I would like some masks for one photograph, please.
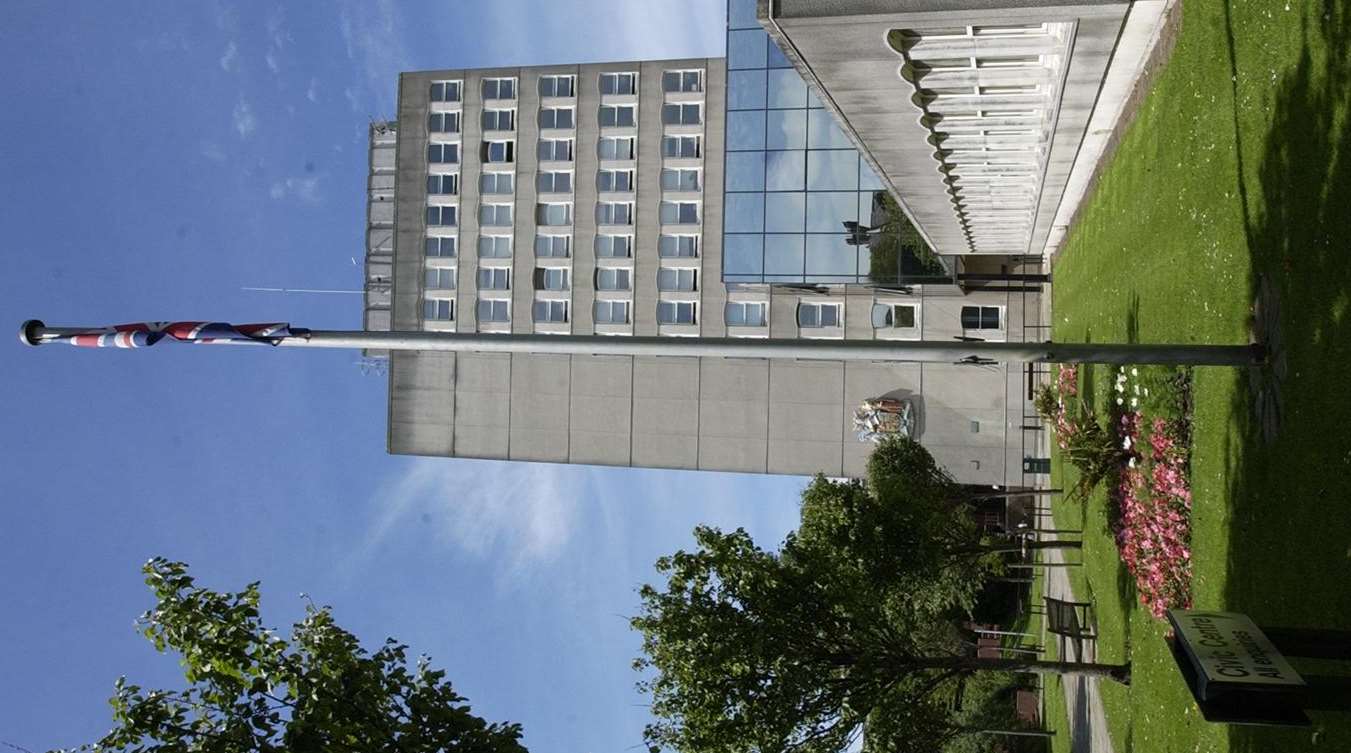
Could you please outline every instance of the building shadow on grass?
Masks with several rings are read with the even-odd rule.
[[[1231,509],[1226,608],[1250,614],[1259,624],[1351,628],[1351,156],[1351,18],[1345,2],[1330,0],[1303,21],[1304,48],[1296,66],[1272,85],[1272,118],[1258,153],[1244,153],[1244,138],[1253,139],[1238,108],[1238,81],[1267,72],[1267,61],[1247,58],[1235,41],[1234,21],[1226,3],[1225,16],[1235,93],[1235,135],[1239,150],[1239,185],[1256,297],[1258,281],[1264,276],[1279,294],[1281,334],[1288,365],[1281,387],[1284,402],[1279,435],[1264,443],[1253,417],[1250,375],[1239,375],[1228,452]],[[1315,731],[1230,727],[1231,749],[1242,751],[1351,750],[1351,714],[1317,713]],[[1323,674],[1335,670],[1330,666],[1296,665]]]

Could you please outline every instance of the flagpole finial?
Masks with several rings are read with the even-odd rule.
[[[44,328],[45,324],[42,320],[31,319],[24,322],[21,326],[19,334],[19,340],[26,345],[35,347],[41,344],[41,340],[38,337],[38,330]]]

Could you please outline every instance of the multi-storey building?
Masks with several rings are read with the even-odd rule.
[[[873,263],[868,245],[850,245],[841,222],[874,223],[880,182],[798,74],[766,42],[762,58],[721,58],[405,73],[400,77],[398,121],[372,129],[366,326],[383,329],[513,334],[868,339],[1022,339],[1036,326],[1037,296],[1022,288],[962,290],[949,279],[908,286]],[[389,450],[393,453],[752,472],[860,475],[872,446],[854,436],[854,411],[864,399],[906,398],[919,414],[914,432],[963,482],[1023,484],[1025,390],[1021,366],[695,357],[400,352],[390,356]]]

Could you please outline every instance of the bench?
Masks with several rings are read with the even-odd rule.
[[[1091,606],[1089,602],[1074,602],[1062,600],[1047,596],[1045,602],[1048,632],[1075,641],[1077,649],[1081,649],[1083,639],[1092,639],[1096,637],[1089,625],[1088,611]]]

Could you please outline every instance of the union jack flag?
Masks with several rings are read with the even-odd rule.
[[[148,347],[167,337],[177,341],[198,344],[229,343],[250,343],[275,345],[280,339],[293,334],[288,323],[259,323],[234,325],[222,322],[205,322],[181,321],[177,322],[140,322],[89,330],[65,336],[55,341],[82,347],[104,347],[133,348]]]

